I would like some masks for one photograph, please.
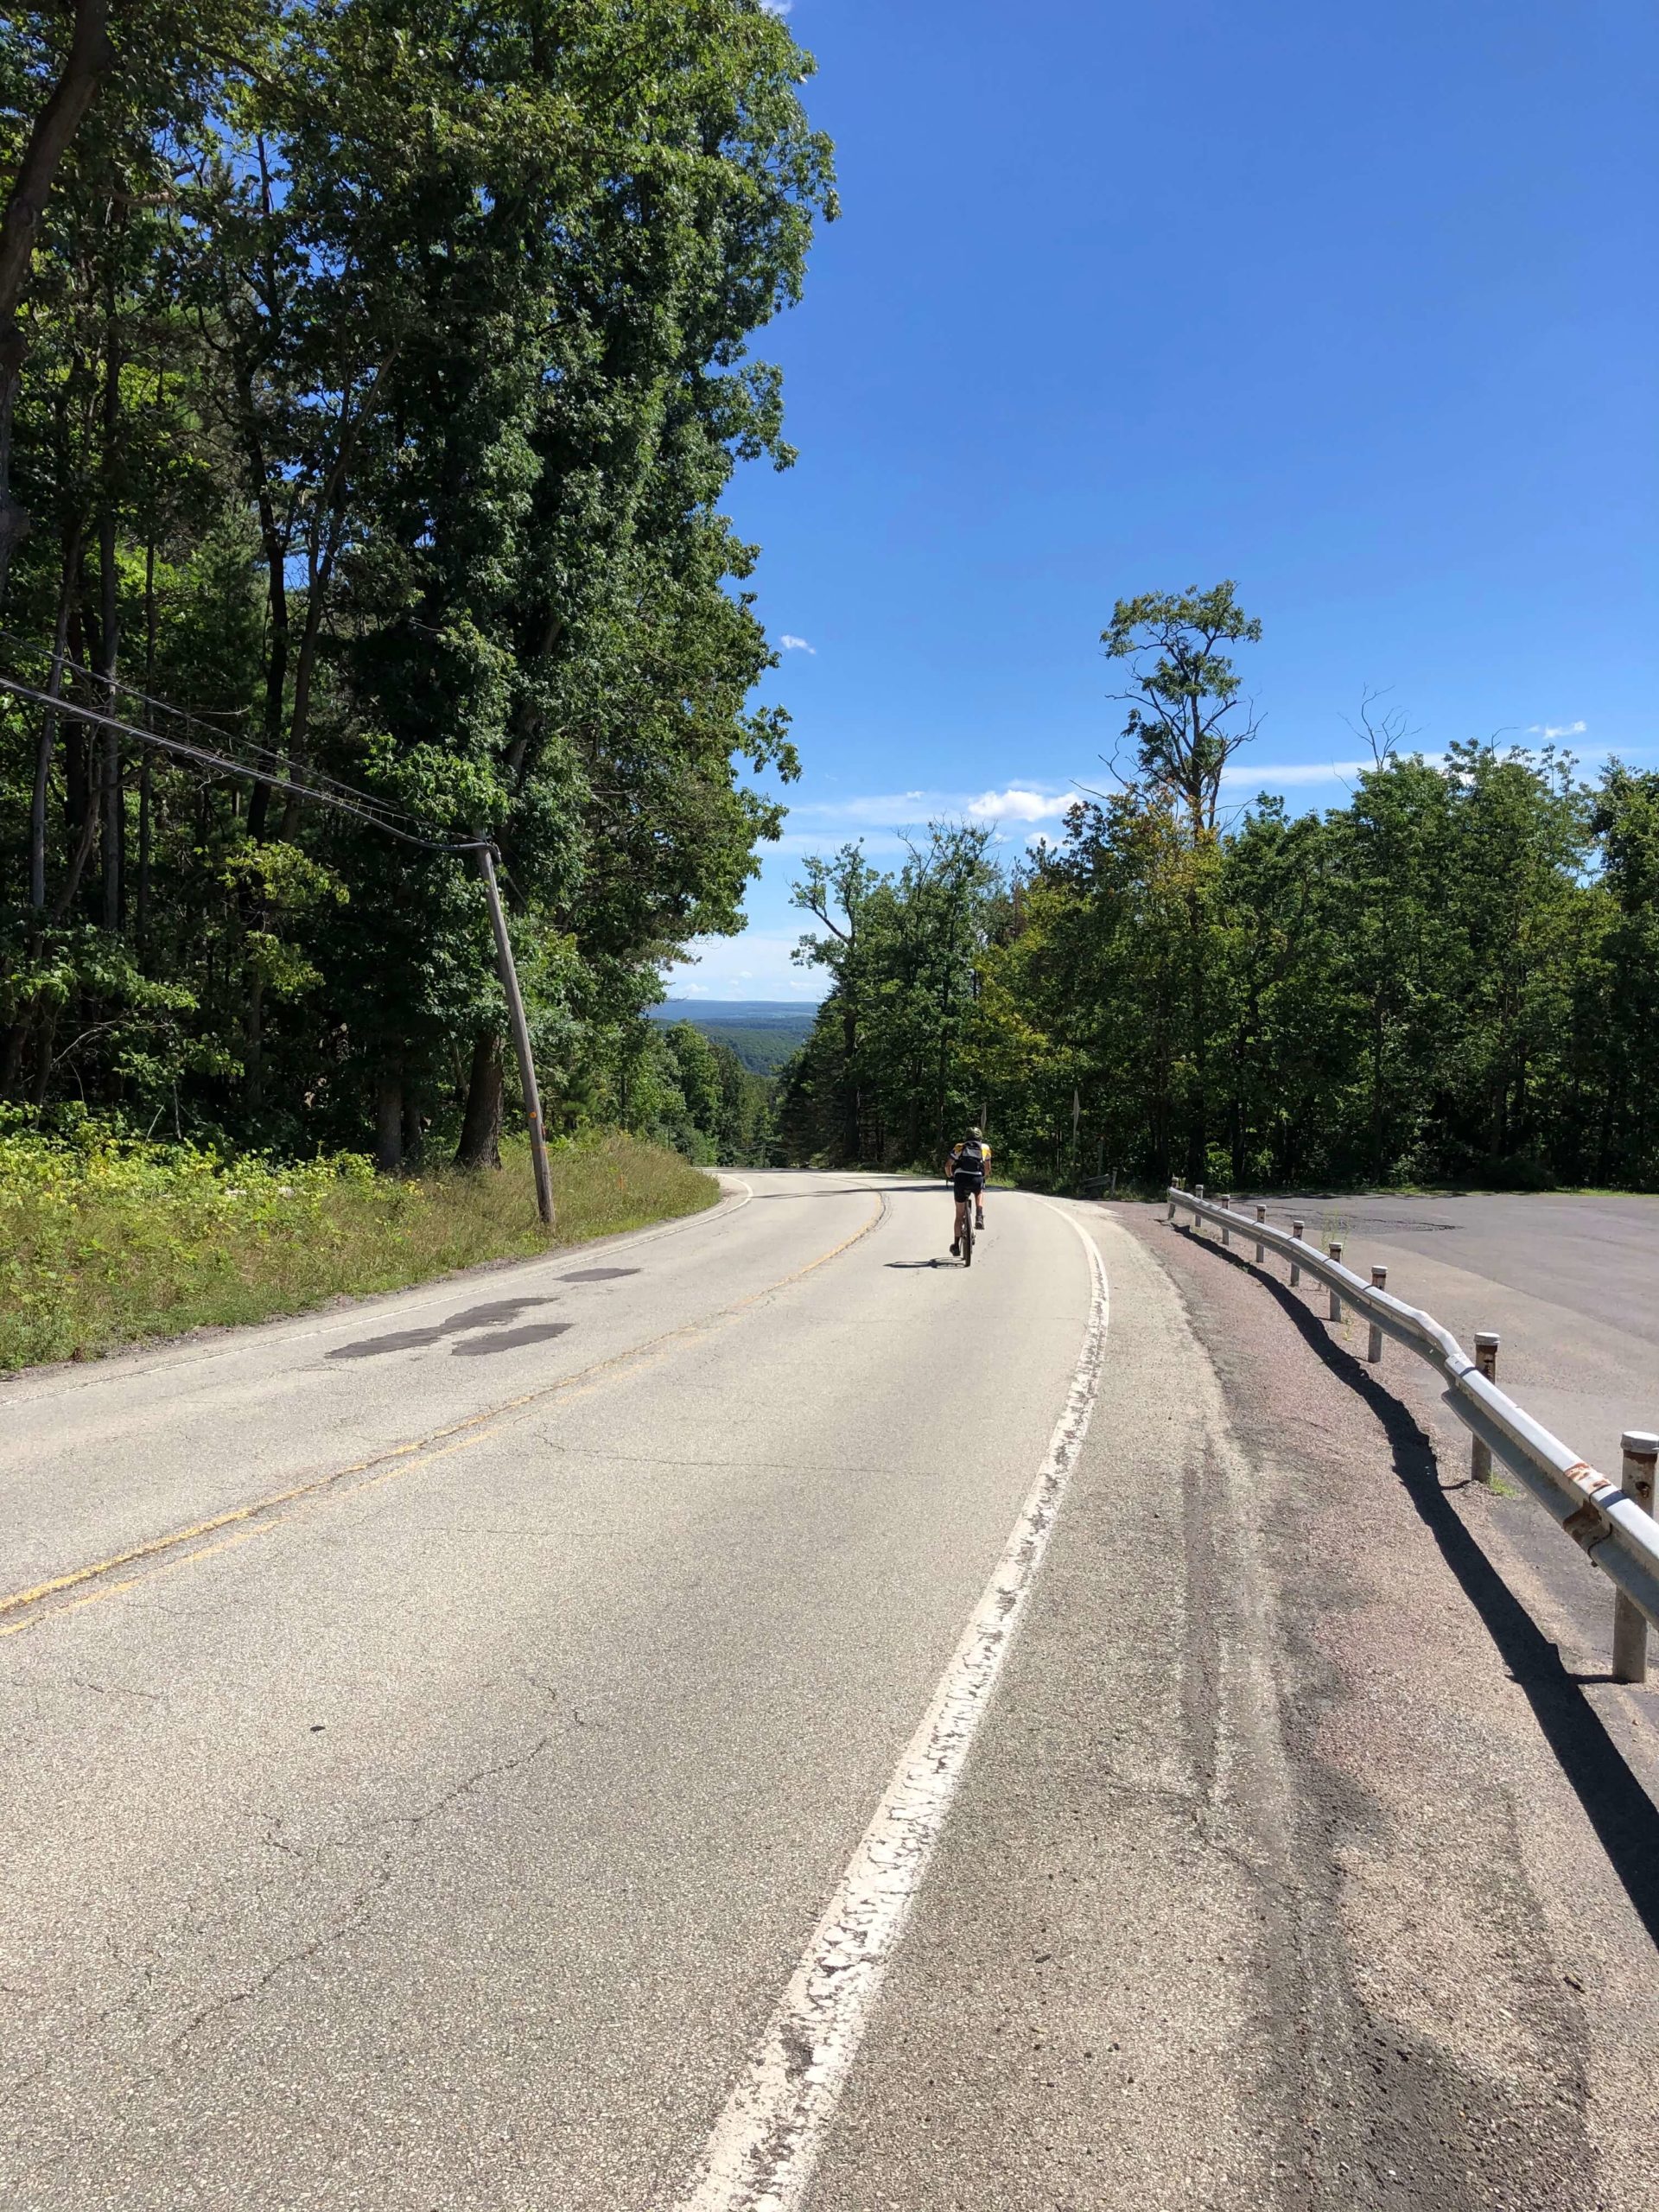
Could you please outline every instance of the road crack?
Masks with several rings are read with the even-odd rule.
[[[284,1974],[306,1965],[366,1927],[377,1903],[392,1885],[399,1871],[398,1855],[392,1846],[384,1846],[373,1866],[327,1927],[282,1955],[250,1982],[200,2006],[168,2039],[168,2050],[176,2054],[207,2024],[255,2002]],[[529,1768],[551,1747],[555,1739],[550,1732],[512,1757],[491,1763],[460,1777],[427,1804],[411,1812],[387,1815],[372,1824],[370,1834],[398,1828],[411,1840],[450,1808],[495,1782]],[[328,1839],[310,1847],[289,1840],[277,1833],[283,1823],[279,1816],[270,1821],[263,1842],[315,1870],[325,1852],[359,1848],[348,1840]]]

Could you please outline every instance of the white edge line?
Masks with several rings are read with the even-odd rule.
[[[801,2203],[874,2004],[938,1840],[972,1742],[1013,1640],[1090,1422],[1099,1384],[1109,1311],[1108,1280],[1097,1246],[1076,1217],[1054,1207],[1074,1228],[1088,1254],[1091,1286],[1090,1313],[1065,1405],[1009,1541],[929,1706],[784,1993],[763,2042],[730,2096],[677,2212],[793,2212]]]

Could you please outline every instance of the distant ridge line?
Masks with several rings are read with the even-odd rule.
[[[671,999],[648,1008],[649,1018],[661,1021],[695,1019],[744,1023],[774,1021],[811,1024],[819,1012],[818,1001],[721,1001],[709,999]]]

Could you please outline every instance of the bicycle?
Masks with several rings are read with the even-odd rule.
[[[983,1230],[976,1230],[976,1223],[982,1196],[981,1191],[971,1191],[967,1197],[957,1199],[958,1215],[952,1249],[960,1251],[963,1266],[971,1266],[975,1236]]]

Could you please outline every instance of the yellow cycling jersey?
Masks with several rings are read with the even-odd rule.
[[[962,1141],[952,1147],[947,1164],[947,1174],[954,1174],[960,1156],[965,1148],[966,1141]],[[980,1166],[988,1178],[992,1157],[992,1149],[989,1144],[982,1141],[979,1145],[981,1157]]]

